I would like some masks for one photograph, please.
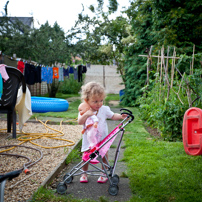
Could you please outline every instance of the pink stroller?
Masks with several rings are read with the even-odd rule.
[[[115,170],[117,163],[119,155],[121,143],[124,133],[125,130],[124,127],[133,121],[134,117],[131,111],[127,109],[121,109],[122,113],[120,114],[126,114],[128,115],[113,131],[94,147],[90,150],[85,152],[84,153],[82,157],[82,161],[72,168],[70,172],[65,174],[63,178],[63,181],[58,184],[57,187],[57,193],[61,194],[65,194],[67,190],[67,185],[73,181],[73,176],[82,175],[80,174],[87,173],[88,175],[100,175],[100,172],[104,174],[106,175],[109,181],[110,185],[108,191],[110,195],[117,195],[119,190],[118,185],[119,181],[119,177],[116,173],[115,175]],[[112,166],[110,166],[105,156],[106,153],[109,149],[114,140],[117,136],[120,131],[121,133],[120,138],[115,154],[114,162]],[[92,166],[95,170],[82,171],[82,167],[87,164],[88,164]],[[101,163],[101,164],[104,169],[104,170],[96,166],[97,163]],[[106,165],[103,161],[103,157],[105,157],[107,163]],[[99,172],[99,174],[96,174],[96,172]]]

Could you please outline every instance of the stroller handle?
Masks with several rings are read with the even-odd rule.
[[[121,108],[120,111],[123,111],[124,110],[131,114],[133,113],[129,110],[124,108]]]
[[[122,112],[121,115],[123,114],[127,114],[129,116],[128,119],[129,117],[132,118],[128,121],[131,122],[134,120],[134,116],[130,110],[122,108],[122,109],[119,110],[121,111],[125,110],[127,112]]]

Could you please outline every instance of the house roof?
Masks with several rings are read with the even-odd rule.
[[[32,29],[34,26],[34,22],[33,17],[7,17],[3,16],[5,17],[0,17],[0,23],[5,21],[6,18],[7,20],[10,24],[17,25],[20,32],[24,33],[24,29],[23,26],[21,26],[18,22],[22,23],[25,26]]]
[[[33,17],[7,17],[9,22],[15,24],[18,22],[20,22],[29,27],[30,28],[34,27],[33,26],[33,21],[34,23]],[[4,19],[6,18],[4,17],[0,17],[0,22]]]
[[[29,26],[31,29],[33,21],[33,17],[9,17],[10,21],[14,23],[17,23],[15,22],[20,21],[25,25]]]

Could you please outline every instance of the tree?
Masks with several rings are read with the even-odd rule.
[[[169,45],[173,45],[179,47],[185,48],[191,44],[195,44],[197,49],[201,51],[202,49],[201,43],[202,39],[202,25],[201,27],[202,21],[201,11],[202,7],[202,2],[199,0],[194,1],[184,0],[165,0],[167,1],[154,0],[151,5],[153,22],[155,22],[153,25],[153,36],[155,40],[160,42],[160,44]],[[192,52],[192,49],[188,51]]]
[[[91,5],[89,9],[95,14],[91,19],[88,15],[83,14],[83,12],[79,14],[78,19],[74,27],[71,31],[71,37],[75,37],[75,38],[79,39],[79,34],[82,38],[85,34],[85,39],[80,39],[80,41],[75,45],[81,46],[79,55],[83,55],[87,61],[105,64],[112,64],[115,59],[118,68],[117,69],[121,74],[124,81],[125,79],[125,75],[123,66],[124,64],[124,60],[123,53],[124,49],[127,44],[122,42],[122,38],[123,39],[129,36],[127,29],[128,25],[128,20],[121,16],[117,17],[114,19],[110,19],[110,14],[117,10],[117,5],[118,7],[117,1],[110,1],[109,11],[104,13],[103,9],[103,1],[98,1],[98,7],[96,7]],[[86,49],[83,49],[80,42],[82,40],[82,43],[86,44]]]
[[[158,54],[158,52],[163,45],[166,50],[166,46],[175,47],[178,54],[192,54],[193,44],[196,44],[196,50],[200,53],[202,46],[201,34],[202,32],[202,18],[200,12],[202,8],[202,2],[199,0],[195,1],[169,0],[161,1],[163,0],[134,0],[129,8],[126,12],[130,21],[134,35],[135,41],[132,45],[125,50],[126,61],[125,68],[126,73],[125,94],[123,100],[123,104],[135,105],[137,97],[142,95],[142,89],[145,85],[147,65],[146,64],[146,59],[139,57],[140,54],[148,54],[147,50],[153,45],[153,54]],[[152,76],[152,71],[150,71],[150,76]],[[154,69],[156,67],[153,62]]]
[[[0,22],[0,49],[4,54],[9,55],[13,55],[14,52],[18,57],[29,60],[30,59],[38,63],[38,64],[51,66],[56,62],[65,63],[71,56],[71,48],[70,43],[68,39],[65,35],[63,30],[59,26],[56,22],[52,28],[48,23],[48,22],[43,25],[38,29],[29,29],[25,26],[19,20],[14,23],[10,23],[9,18],[7,17],[3,17]],[[54,97],[60,84],[55,82],[48,87],[50,97]],[[23,32],[18,29],[20,28]]]
[[[30,29],[21,22],[22,21],[16,20],[14,23],[12,20],[11,22],[9,17],[4,16],[4,17],[1,18],[0,23],[0,48],[4,54],[11,55],[13,55],[13,53],[16,53],[18,57],[26,57],[26,56],[31,54],[30,43],[30,39],[29,37],[32,30]]]
[[[68,48],[68,42],[65,36],[64,32],[59,26],[56,22],[52,28],[47,22],[39,28],[34,30],[30,37],[33,44],[32,48],[34,60],[41,64],[46,65],[50,65],[55,64],[56,61],[61,63],[65,63],[67,57],[69,53],[70,55]]]
[[[67,59],[71,57],[71,51],[70,47],[69,42],[65,36],[64,32],[56,22],[52,28],[46,21],[46,23],[39,28],[40,29],[35,29],[30,38],[33,42],[33,48],[32,52],[33,54],[34,60],[41,64],[49,66],[55,65],[56,62],[61,63],[66,63]],[[48,87],[49,97],[55,97],[60,84],[57,80],[53,80],[53,83],[49,84],[48,83]]]

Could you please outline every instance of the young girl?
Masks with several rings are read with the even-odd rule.
[[[83,86],[82,87],[81,99],[85,101],[90,105],[90,109],[87,111],[82,115],[81,116],[79,112],[78,119],[78,124],[83,125],[88,117],[93,116],[91,115],[96,115],[99,121],[98,128],[97,137],[99,137],[99,141],[103,140],[108,134],[108,128],[107,124],[106,119],[118,120],[126,118],[128,116],[125,114],[122,115],[117,113],[112,112],[108,106],[103,106],[103,102],[105,98],[105,91],[103,86],[98,83],[94,82],[90,82]],[[86,133],[83,134],[82,146],[81,151],[84,152],[88,150],[90,145],[88,140],[87,137]],[[87,174],[85,173],[81,175],[80,182],[83,183],[88,183]],[[106,177],[100,176],[97,182],[99,183],[103,183],[107,182],[108,178]],[[87,163],[84,167],[83,165],[83,171],[87,171],[88,169],[88,165]],[[104,157],[102,162],[107,163]],[[108,159],[108,153],[105,154],[106,158]]]

